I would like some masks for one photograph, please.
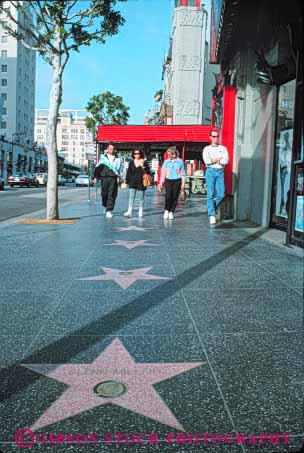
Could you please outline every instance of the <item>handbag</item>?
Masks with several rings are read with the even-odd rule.
[[[152,185],[152,178],[149,174],[145,173],[143,175],[143,185],[144,187],[148,187]]]

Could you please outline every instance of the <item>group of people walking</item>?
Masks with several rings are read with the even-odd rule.
[[[225,195],[224,174],[224,168],[228,163],[229,159],[227,150],[225,146],[219,144],[219,133],[216,129],[210,131],[210,145],[206,146],[203,151],[203,160],[206,167],[207,206],[209,219],[211,225],[216,224],[216,215],[218,207]],[[179,158],[178,151],[176,146],[172,146],[167,149],[167,158],[164,162],[161,169],[161,176],[158,188],[160,192],[165,188],[165,208],[163,216],[166,219],[172,220],[179,200],[180,194],[185,188],[185,180],[186,174],[183,160]],[[94,184],[99,178],[101,181],[101,187],[102,203],[105,209],[105,214],[108,218],[112,217],[118,190],[118,180],[121,176],[121,170],[122,164],[120,158],[116,155],[114,145],[110,143],[105,153],[101,155],[98,163],[95,168],[94,175]],[[128,209],[123,215],[127,217],[132,217],[135,199],[137,195],[139,199],[139,205],[138,216],[143,218],[145,192],[149,183],[147,183],[151,177],[151,171],[142,151],[139,149],[135,149],[132,154],[132,159],[128,167],[126,177],[126,183],[129,188],[129,194]]]

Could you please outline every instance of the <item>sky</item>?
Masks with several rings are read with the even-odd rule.
[[[105,45],[94,43],[89,47],[84,45],[78,53],[72,53],[64,73],[63,82],[63,100],[61,108],[70,109],[85,109],[90,97],[104,91],[110,91],[116,95],[122,96],[124,103],[130,107],[129,113],[130,115],[129,124],[143,124],[145,112],[154,106],[153,97],[156,91],[163,88],[161,77],[163,60],[168,49],[174,0],[126,0],[128,2],[117,4],[126,22],[117,35],[109,38]],[[48,109],[49,100],[51,73],[51,67],[37,55],[36,88],[36,109]]]

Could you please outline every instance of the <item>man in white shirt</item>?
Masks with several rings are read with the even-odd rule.
[[[214,129],[210,131],[210,136],[211,144],[205,147],[203,151],[203,159],[206,166],[206,170],[205,174],[206,178],[207,194],[207,205],[209,220],[211,225],[216,223],[216,211],[225,194],[224,175],[224,167],[228,164],[229,160],[228,152],[226,147],[218,144],[219,138],[219,132]],[[214,192],[216,189],[216,196],[214,202]]]

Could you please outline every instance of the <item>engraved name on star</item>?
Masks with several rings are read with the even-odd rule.
[[[104,281],[111,280],[117,283],[121,288],[126,289],[134,283],[139,280],[170,280],[173,278],[147,274],[153,267],[147,267],[131,270],[124,270],[105,267],[102,267],[104,274],[98,275],[96,276],[81,278],[77,280],[98,281]]]
[[[118,231],[146,231],[152,228],[149,227],[149,228],[138,227],[133,225],[134,226],[124,227],[120,227],[115,229]]]
[[[136,363],[119,339],[115,338],[111,343],[92,363],[84,364],[22,364],[24,367],[67,385],[67,389],[63,393],[34,423],[30,428],[34,431],[51,425],[100,406],[111,404],[118,406],[168,426],[184,431],[183,427],[169,408],[156,391],[153,385],[205,364],[207,362],[167,363]],[[103,381],[118,381],[124,385],[126,389],[124,393],[114,397],[101,397],[94,392],[94,388]]]
[[[120,246],[124,247],[128,249],[133,249],[137,247],[150,246],[157,247],[161,246],[159,244],[155,244],[147,242],[147,240],[130,241],[120,240],[113,240],[115,241],[111,244],[106,244],[104,245],[115,246]]]

